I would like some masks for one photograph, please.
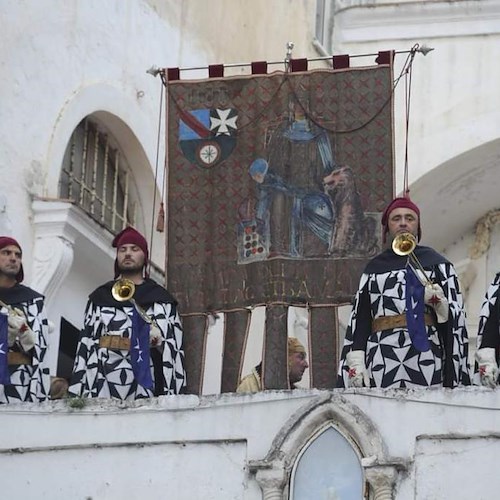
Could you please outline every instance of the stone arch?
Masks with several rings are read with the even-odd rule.
[[[420,206],[422,220],[423,242],[439,250],[443,250],[466,233],[472,231],[477,220],[493,209],[499,208],[498,193],[500,189],[500,178],[498,174],[500,151],[500,139],[496,139],[478,146],[450,159],[428,172],[411,185],[411,197]]]
[[[291,471],[289,485],[289,497],[293,499],[312,498],[363,498],[365,487],[364,474],[361,463],[361,457],[359,449],[353,441],[339,431],[331,420],[313,434],[302,448],[297,457]]]
[[[163,264],[165,241],[164,235],[152,234],[153,221],[158,208],[160,188],[163,184],[163,176],[155,182],[154,159],[156,134],[147,113],[139,99],[134,99],[126,95],[119,89],[107,84],[99,83],[78,90],[66,103],[59,113],[48,149],[46,173],[42,192],[38,193],[32,205],[35,239],[33,253],[33,279],[31,285],[46,296],[49,316],[54,323],[56,333],[50,341],[49,358],[51,373],[55,370],[59,345],[58,325],[64,315],[76,328],[80,328],[87,294],[99,284],[113,277],[114,252],[111,246],[112,235],[68,201],[58,199],[59,180],[64,154],[72,133],[83,118],[89,117],[103,126],[120,148],[131,172],[138,202],[137,225],[152,245],[150,253],[153,262]],[[163,280],[157,272],[155,278]],[[156,197],[156,208],[152,203]],[[163,167],[159,173],[163,175]]]
[[[46,177],[43,190],[39,197],[43,200],[57,200],[60,174],[64,154],[72,133],[83,118],[88,117],[103,125],[117,143],[124,156],[131,171],[139,205],[137,225],[153,243],[150,252],[153,261],[163,264],[165,238],[157,233],[151,235],[152,221],[156,218],[163,179],[163,168],[159,170],[159,175],[155,186],[155,159],[150,158],[156,149],[152,137],[156,138],[157,134],[151,129],[152,125],[143,107],[139,97],[132,99],[121,90],[108,84],[98,83],[80,89],[67,101],[59,113],[48,149]],[[74,231],[62,231],[60,220],[54,221],[54,217],[60,219],[61,210],[52,210],[47,206],[51,201],[45,203],[37,200],[34,205],[35,239],[43,238],[50,220],[58,224],[57,230],[63,237],[63,248],[72,247],[74,238]],[[47,266],[38,265],[39,270],[43,267],[43,276],[35,271],[33,286],[37,285],[42,293],[59,286],[55,283],[49,286],[50,277],[47,273]],[[96,245],[106,253],[105,248],[110,244],[98,229],[92,237]],[[57,281],[60,283],[64,277],[59,269]],[[35,240],[34,258],[36,264],[37,256],[36,241]],[[65,262],[71,264],[72,256],[66,256]],[[47,214],[39,215],[48,211],[52,214],[47,218]],[[154,197],[157,201],[153,207]]]
[[[467,311],[467,321],[469,336],[469,352],[472,357],[479,320],[478,314],[482,298],[489,282],[498,271],[500,264],[499,250],[500,234],[500,225],[495,221],[495,217],[488,217],[497,213],[500,206],[498,195],[500,191],[500,177],[498,171],[500,164],[500,139],[496,138],[449,159],[419,178],[411,187],[411,197],[420,206],[422,229],[422,244],[430,246],[443,253],[453,262],[459,277]],[[476,232],[476,227],[481,221],[486,223],[486,230]]]
[[[294,413],[276,435],[268,452],[263,459],[249,462],[248,466],[262,489],[264,500],[287,498],[292,469],[301,451],[319,431],[330,425],[352,443],[359,455],[365,478],[371,487],[371,498],[378,500],[387,500],[393,498],[393,491],[400,470],[406,469],[406,464],[400,459],[396,459],[388,456],[386,446],[378,430],[371,420],[353,404],[338,393],[334,392],[317,398],[304,406]]]
[[[141,202],[142,216],[142,223],[146,232],[150,231],[149,221],[153,220],[156,207],[152,207],[153,193],[159,194],[163,183],[163,168],[159,170],[159,177],[155,186],[155,160],[156,145],[154,141],[157,136],[148,115],[140,104],[139,99],[132,99],[119,89],[107,84],[99,83],[81,89],[69,99],[59,114],[48,150],[47,173],[43,196],[50,198],[57,198],[60,170],[67,145],[73,131],[83,118],[89,117],[104,125],[113,136],[126,157],[138,191],[138,198]],[[160,143],[160,151],[165,147]]]

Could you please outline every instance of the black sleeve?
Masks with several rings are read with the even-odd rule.
[[[366,345],[372,329],[372,317],[368,291],[366,284],[359,297],[356,313],[356,326],[352,333],[353,339],[352,350],[361,350],[366,351]]]

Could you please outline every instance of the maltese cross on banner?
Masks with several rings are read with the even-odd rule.
[[[211,168],[228,158],[234,149],[236,144],[237,127],[236,123],[238,116],[236,109],[200,109],[188,111],[180,111],[179,128],[179,143],[184,156],[192,163],[204,168]]]

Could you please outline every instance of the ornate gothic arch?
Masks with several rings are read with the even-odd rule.
[[[301,408],[293,414],[277,434],[267,454],[263,459],[250,461],[248,465],[250,472],[253,473],[263,492],[263,500],[280,500],[287,497],[291,472],[301,451],[311,440],[319,435],[318,431],[330,425],[352,443],[360,457],[365,477],[370,486],[370,498],[377,500],[388,500],[393,498],[393,491],[400,471],[405,470],[407,466],[403,460],[394,458],[388,456],[385,444],[378,430],[367,416],[341,395],[335,392],[319,397]]]

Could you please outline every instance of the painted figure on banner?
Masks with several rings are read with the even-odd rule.
[[[288,96],[288,108],[285,115],[275,123],[269,122],[266,130],[264,155],[254,160],[249,169],[250,175],[255,182],[257,199],[256,218],[261,221],[263,216],[269,232],[269,254],[266,258],[280,257],[299,258],[326,256],[334,224],[335,216],[330,198],[324,193],[322,179],[335,168],[334,149],[327,131],[310,120],[308,116],[308,104],[309,94],[307,89],[297,89],[296,93]],[[261,164],[263,159],[267,164],[267,173],[265,165]],[[255,174],[263,176],[259,179]]]
[[[267,159],[263,157],[256,158],[249,167],[249,174],[256,184],[256,200],[253,213],[240,209],[240,223],[238,235],[239,263],[245,263],[279,256],[293,258],[326,257],[340,258],[347,257],[372,257],[380,248],[375,226],[379,220],[379,215],[364,212],[352,168],[337,166],[331,142],[327,130],[309,122],[301,107],[293,106],[291,117],[272,131],[267,148]],[[248,209],[250,204],[246,199],[243,205]]]
[[[334,227],[328,250],[329,254],[339,257],[344,256],[372,256],[379,250],[375,226],[378,221],[375,214],[366,214],[363,209],[359,193],[356,186],[354,173],[350,167],[344,166],[333,171],[323,179],[325,191],[331,198],[333,209],[336,215]]]
[[[46,315],[44,297],[30,288],[21,284],[24,278],[21,247],[15,239],[3,235],[0,239],[0,403],[27,402],[39,402],[49,398],[50,384],[49,368],[46,363],[47,344],[49,327]]]
[[[477,343],[477,348],[475,356],[476,360],[476,370],[474,376],[474,383],[495,389],[499,381],[499,371],[498,364],[500,357],[500,273],[497,273],[489,286],[484,298],[480,313]]]
[[[292,257],[303,257],[302,244],[303,228],[307,227],[319,240],[326,244],[330,241],[334,214],[332,210],[329,198],[323,193],[319,191],[309,191],[286,182],[269,168],[268,162],[262,158],[258,158],[250,165],[249,174],[257,184],[257,202],[255,206],[255,218],[256,232],[262,239],[266,253],[259,252],[256,256],[267,257],[278,256],[278,252],[273,253],[273,245],[276,234],[273,230],[274,226],[273,213],[277,197],[281,195],[291,200],[291,209],[289,213],[288,240],[286,255]],[[246,253],[253,248],[245,248]],[[280,214],[275,214],[277,219]]]
[[[212,168],[230,156],[236,145],[237,120],[238,116],[237,111],[233,109],[198,109],[189,111],[180,110],[179,133],[179,143],[185,157],[195,165],[205,168]]]
[[[94,398],[113,398],[128,400],[162,395],[179,394],[185,386],[186,380],[184,365],[183,332],[176,301],[168,291],[149,277],[147,272],[148,248],[145,238],[133,228],[127,227],[115,237],[112,244],[117,250],[115,265],[115,279],[104,284],[90,294],[85,313],[84,327],[80,334],[69,393],[75,396]]]
[[[349,321],[341,357],[338,380],[338,387],[370,387],[393,388],[431,387],[451,387],[470,384],[468,356],[468,339],[464,306],[457,275],[453,266],[447,259],[430,248],[417,244],[421,237],[420,210],[408,197],[395,198],[387,207],[382,218],[384,241],[387,234],[391,237],[392,246],[372,259],[362,274]]]
[[[391,68],[379,65],[340,71],[323,70],[262,73],[266,64],[251,65],[256,74],[184,81],[171,71],[167,99],[168,207],[169,281],[181,300],[185,314],[281,301],[293,303],[305,300],[312,304],[333,305],[343,303],[351,297],[366,259],[372,257],[382,249],[382,234],[379,228],[382,206],[392,194],[394,170],[392,105],[393,76]]]

